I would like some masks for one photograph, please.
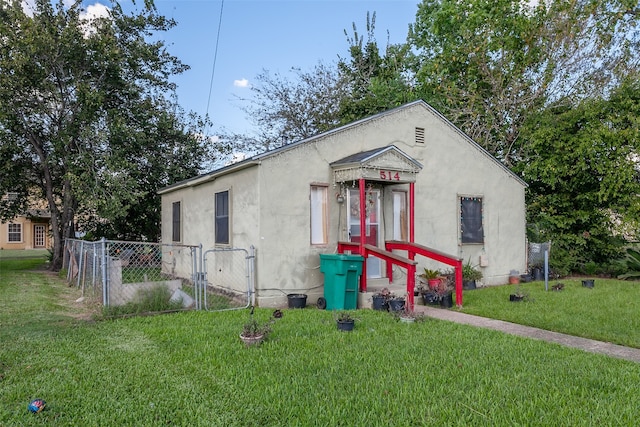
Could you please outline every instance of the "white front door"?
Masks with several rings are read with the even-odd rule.
[[[381,204],[380,201],[381,193],[379,189],[367,189],[365,193],[366,203],[365,233],[363,238],[360,226],[360,197],[358,189],[350,189],[348,193],[348,207],[347,224],[349,232],[349,241],[358,243],[363,239],[365,244],[370,244],[375,246],[379,246],[382,238],[380,231]],[[375,257],[370,257],[366,260],[367,264],[367,278],[378,278],[382,277],[382,260]]]
[[[43,225],[34,225],[34,247],[39,248],[45,247],[45,226]]]

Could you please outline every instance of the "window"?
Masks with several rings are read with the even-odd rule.
[[[310,211],[311,233],[311,244],[316,245],[328,244],[327,228],[328,219],[327,204],[327,198],[328,188],[324,186],[311,185],[310,202]]]
[[[229,191],[224,191],[215,194],[215,244],[230,244],[229,235]]]
[[[482,197],[469,197],[465,196],[460,198],[460,209],[461,219],[460,223],[461,229],[461,243],[476,244],[481,244],[484,242],[483,219]]]
[[[407,203],[407,193],[403,191],[393,191],[393,239],[400,241],[408,241],[408,226]]]
[[[22,241],[22,224],[18,223],[9,223],[8,226],[8,242],[13,243],[21,243]]]
[[[181,202],[174,202],[172,205],[172,241],[177,242],[181,242]]]

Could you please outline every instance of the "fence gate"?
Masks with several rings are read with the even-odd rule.
[[[254,247],[249,250],[239,248],[217,248],[204,251],[202,255],[202,267],[197,276],[196,308],[214,311],[245,308],[251,305],[254,292]]]

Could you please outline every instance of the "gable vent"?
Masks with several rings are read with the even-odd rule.
[[[415,130],[415,142],[418,144],[424,144],[425,140],[424,141],[425,130],[424,128],[416,127]]]

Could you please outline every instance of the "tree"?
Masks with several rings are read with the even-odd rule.
[[[628,224],[637,232],[640,220],[640,84],[634,79],[621,85],[606,99],[585,99],[576,108],[560,101],[546,110],[528,119],[522,131],[522,137],[528,141],[525,151],[527,161],[519,164],[517,170],[530,185],[527,196],[528,221],[542,231],[542,239],[553,241],[554,267],[564,272],[579,271],[587,261],[604,266],[620,256],[625,237],[637,238],[639,236],[625,236],[620,230],[620,225]]]
[[[416,78],[420,95],[509,167],[521,158],[521,150],[524,143],[520,137],[520,129],[528,115],[544,108],[551,102],[562,100],[575,104],[584,98],[605,94],[638,65],[638,47],[636,3],[623,0],[596,2],[589,0],[561,0],[541,1],[533,8],[527,0],[424,0],[419,6],[415,24],[410,28],[409,42],[416,53]]]
[[[293,79],[277,73],[273,74],[266,70],[256,77],[257,83],[252,89],[253,97],[244,110],[259,131],[256,135],[232,134],[222,130],[222,139],[230,142],[236,150],[247,152],[264,151],[310,137],[362,118],[416,99],[408,72],[409,47],[405,45],[388,45],[382,55],[375,39],[375,13],[367,16],[367,36],[366,43],[353,23],[353,38],[345,31],[349,45],[350,58],[340,58],[337,64],[326,64],[321,62],[308,72],[292,67]]]
[[[175,86],[167,79],[187,67],[167,52],[162,41],[146,41],[151,36],[174,26],[175,22],[157,14],[152,1],[146,0],[141,11],[128,14],[115,2],[107,18],[87,19],[79,0],[69,7],[61,0],[53,6],[49,0],[37,0],[32,14],[26,14],[18,0],[0,2],[0,161],[4,166],[0,172],[0,192],[17,192],[20,198],[13,204],[0,202],[2,218],[10,218],[22,209],[28,194],[37,191],[47,201],[51,216],[53,244],[53,269],[61,267],[64,238],[74,237],[74,225],[78,216],[92,224],[108,224],[115,235],[133,235],[150,238],[158,237],[156,225],[133,233],[128,230],[144,226],[128,221],[142,213],[150,217],[148,224],[157,224],[159,220],[156,190],[174,179],[186,178],[194,173],[208,153],[200,132],[202,121],[194,116],[186,117],[165,94],[173,92]]]
[[[411,63],[410,47],[406,44],[392,45],[388,43],[382,55],[375,36],[375,24],[376,14],[367,13],[366,22],[366,28],[367,38],[365,43],[363,35],[359,35],[355,22],[353,24],[353,37],[349,36],[345,29],[345,35],[349,44],[350,58],[341,58],[338,65],[341,77],[348,83],[348,95],[342,98],[340,108],[340,121],[344,124],[393,108],[416,99],[410,67]]]
[[[339,106],[342,99],[346,94],[346,86],[344,80],[339,76],[335,67],[320,62],[310,71],[304,71],[298,68],[291,68],[292,80],[278,73],[272,74],[266,69],[256,77],[257,84],[251,88],[254,98],[243,109],[259,131],[256,136],[224,133],[221,138],[231,143],[235,150],[246,152],[264,151],[307,138],[335,127],[339,124]]]

